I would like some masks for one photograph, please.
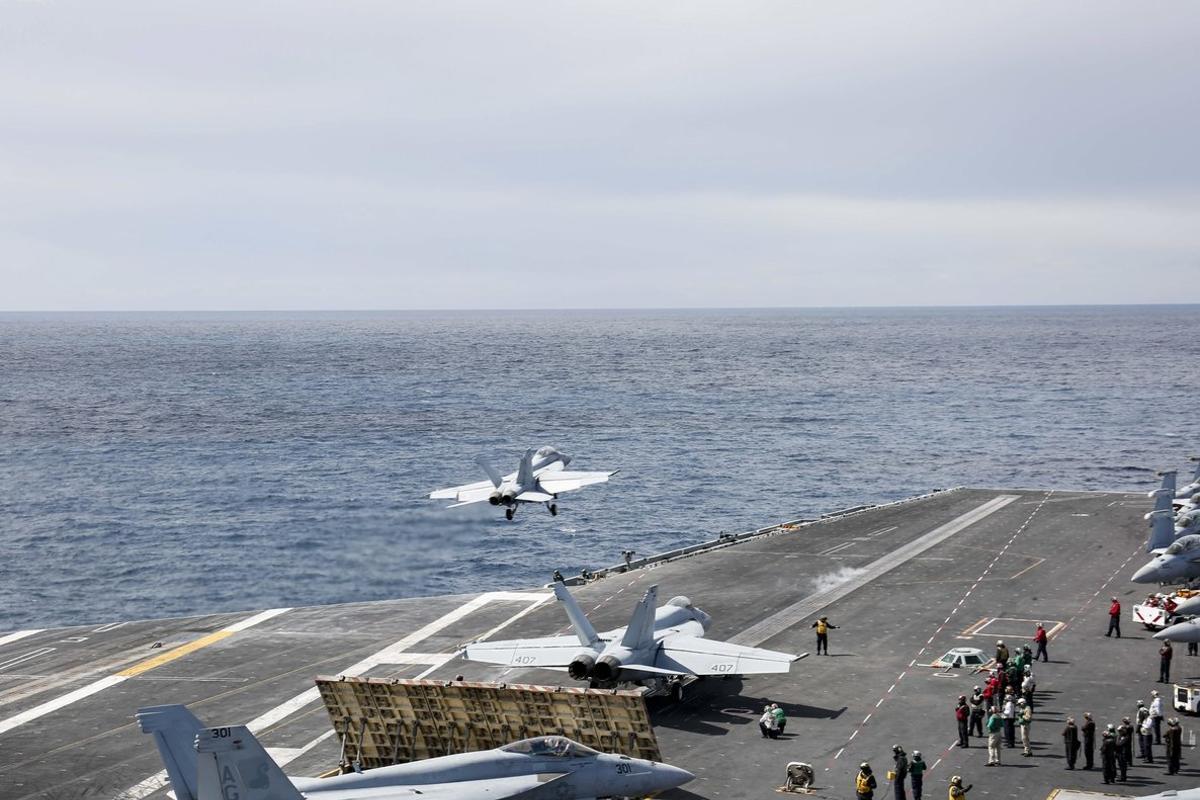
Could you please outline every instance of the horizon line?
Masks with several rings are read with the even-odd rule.
[[[262,314],[431,313],[489,312],[494,313],[563,312],[704,311],[779,311],[802,310],[989,309],[1012,308],[1101,308],[1178,307],[1198,306],[1200,302],[1154,302],[1150,303],[1007,303],[985,304],[903,304],[895,305],[873,304],[852,305],[710,306],[578,306],[507,308],[495,307],[363,308],[171,308],[149,309],[0,309],[0,315],[165,314]]]

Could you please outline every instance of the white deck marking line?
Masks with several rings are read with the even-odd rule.
[[[127,620],[120,622],[109,623],[92,630],[93,633],[99,633],[108,632],[129,624]]]
[[[220,630],[147,659],[117,673],[102,678],[61,696],[57,697],[0,721],[0,735],[22,725],[70,705],[94,694],[121,683],[130,678],[206,646],[289,610],[285,608],[265,611]]]
[[[478,596],[389,646],[337,673],[341,675],[360,675],[382,663],[395,663],[403,651],[446,628],[493,601],[527,601],[531,606],[489,631],[487,637],[554,597],[552,594],[536,594],[512,592],[492,592]],[[262,714],[247,724],[251,732],[256,734],[274,725],[309,705],[320,700],[319,690],[314,686]],[[167,772],[163,770],[134,785],[117,795],[113,800],[141,800],[168,785]]]
[[[860,724],[865,725],[870,719],[872,715],[873,714],[869,713]]]
[[[848,541],[832,547],[818,553],[817,556],[828,556],[850,547],[857,543],[854,541]]]
[[[845,748],[843,747],[835,754],[834,758],[835,760],[839,758],[842,753],[843,753]]]
[[[884,698],[880,698],[877,702],[875,707],[878,708],[881,706],[884,701]]]
[[[856,736],[859,731],[856,729],[857,730],[853,731],[848,740],[848,742],[853,740]]]
[[[0,637],[0,646],[14,642],[42,632],[46,629],[30,629],[24,630],[16,631]]]
[[[55,647],[43,647],[28,652],[19,656],[14,657],[0,663],[0,671],[2,671],[30,660],[32,660],[55,651]]]

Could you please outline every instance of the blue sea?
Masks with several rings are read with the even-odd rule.
[[[0,315],[0,630],[148,617],[523,587],[546,582],[552,573],[615,563],[626,548],[646,554],[777,521],[954,486],[1150,490],[1155,468],[1182,467],[1200,448],[1197,420],[1200,356],[1197,306],[684,311]],[[451,510],[425,497],[430,490],[485,478],[473,460],[482,452],[507,472],[525,449],[544,443],[573,455],[572,469],[621,469],[612,482],[564,496],[559,517],[525,506],[511,523],[488,504]]]

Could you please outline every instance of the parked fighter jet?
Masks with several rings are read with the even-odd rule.
[[[683,697],[680,678],[690,676],[724,676],[789,672],[791,663],[807,655],[796,655],[704,639],[712,617],[692,605],[689,599],[678,595],[656,610],[657,586],[651,586],[634,609],[628,626],[598,634],[562,581],[554,584],[554,594],[565,610],[576,635],[469,644],[464,650],[464,659],[514,667],[566,668],[573,680],[589,680],[593,687],[608,688],[622,682],[635,682],[669,689],[676,699]]]
[[[1181,583],[1190,579],[1200,577],[1200,535],[1185,535],[1176,539],[1149,562],[1135,572],[1131,579],[1134,583]]]
[[[556,500],[559,494],[606,481],[618,471],[577,472],[564,470],[572,458],[547,445],[538,450],[528,449],[521,460],[517,472],[502,476],[483,456],[476,460],[488,476],[489,480],[434,491],[429,495],[429,499],[451,499],[458,501],[449,508],[486,501],[495,506],[505,505],[507,519],[512,520],[519,503],[544,503],[552,515],[558,515]]]
[[[434,800],[499,800],[506,798],[572,800],[610,796],[642,796],[680,786],[695,777],[690,772],[672,766],[619,755],[602,754],[562,736],[548,736],[522,740],[494,750],[458,754],[320,779],[288,778],[245,726],[204,728],[184,705],[169,705],[140,709],[137,716],[143,731],[153,734],[177,800],[395,800],[420,796]]]
[[[1200,619],[1190,619],[1168,626],[1153,634],[1155,639],[1164,640],[1169,640],[1173,642],[1200,642]]]

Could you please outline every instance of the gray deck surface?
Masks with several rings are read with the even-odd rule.
[[[922,751],[930,765],[925,796],[943,797],[952,773],[976,784],[971,798],[1045,798],[1054,787],[1102,791],[1100,772],[1064,771],[1060,733],[1065,716],[1091,710],[1100,724],[1117,720],[1157,686],[1157,643],[1125,619],[1123,640],[1104,638],[1108,597],[1116,593],[1127,608],[1145,592],[1127,579],[1143,556],[1145,495],[1023,490],[956,490],[916,501],[874,509],[601,580],[573,590],[599,629],[621,626],[644,588],[657,582],[661,599],[684,593],[715,618],[710,636],[800,653],[813,648],[811,623],[820,612],[835,624],[830,657],[809,656],[785,675],[695,683],[681,706],[651,701],[656,730],[666,761],[692,770],[698,778],[671,798],[773,798],[787,761],[804,760],[816,766],[820,797],[852,797],[852,773],[864,758],[883,776],[893,742]],[[563,613],[537,588],[521,595],[439,597],[289,610],[215,641],[201,638],[253,616],[255,612],[44,631],[0,645],[0,798],[164,797],[157,752],[131,719],[138,706],[183,701],[210,724],[260,721],[259,737],[268,748],[280,748],[289,774],[314,775],[336,764],[338,748],[326,715],[309,691],[315,674],[365,674],[563,684],[563,673],[507,670],[457,661],[437,665],[462,643],[496,629],[494,639],[546,635],[565,629]],[[1064,626],[1049,645],[1052,662],[1036,667],[1040,694],[1033,727],[1034,758],[1005,750],[1004,767],[984,769],[984,748],[955,749],[954,700],[980,680],[968,675],[938,676],[922,665],[953,646],[975,645],[990,653],[998,636],[1010,642],[1031,635],[1038,620]],[[1163,764],[1133,767],[1125,794],[1200,786],[1200,760],[1185,746],[1183,774],[1168,778]],[[764,741],[756,728],[758,713],[766,701],[780,702],[790,719],[784,739]],[[144,662],[197,639],[204,646],[153,668]],[[1178,649],[1175,677],[1200,676],[1200,661]],[[134,675],[112,686],[96,682],[139,664]],[[1183,719],[1185,744],[1197,725]],[[977,636],[963,633],[993,617]],[[68,703],[85,686],[96,691]],[[879,798],[892,796],[882,778]]]

